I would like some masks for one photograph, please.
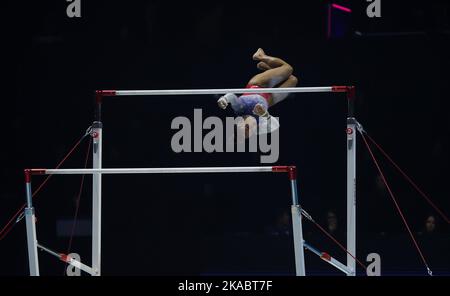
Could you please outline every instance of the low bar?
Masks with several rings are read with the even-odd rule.
[[[210,95],[232,93],[238,94],[249,93],[303,93],[326,92],[349,92],[354,87],[350,86],[324,86],[320,87],[299,87],[277,88],[241,88],[219,89],[185,89],[163,90],[97,90],[96,93],[97,101],[102,97],[111,96],[150,96],[173,95]]]
[[[287,173],[292,166],[262,166],[260,167],[191,167],[169,168],[124,168],[90,169],[31,169],[31,174],[36,175],[52,175],[59,174],[63,175],[96,174],[161,174],[168,173],[166,174],[177,173],[235,173],[258,172],[272,172],[277,173],[282,172]]]

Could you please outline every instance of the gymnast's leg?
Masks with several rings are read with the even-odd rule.
[[[271,88],[287,80],[293,71],[292,66],[287,63],[282,59],[266,55],[260,47],[254,55],[253,54],[253,59],[260,62],[257,67],[260,69],[266,65],[265,71],[256,75],[250,79],[249,84],[252,85],[256,85],[262,87],[267,87]]]
[[[250,80],[250,84],[254,84],[259,85],[258,83],[265,83],[266,80],[270,80],[273,73],[277,68],[287,65],[290,67],[286,62],[278,58],[267,56],[262,49],[258,49],[258,51],[254,54],[253,59],[260,61],[257,65],[258,69],[265,71],[257,75]],[[285,80],[275,85],[268,84],[267,87],[278,87],[285,88],[290,87],[294,87],[298,84],[298,79],[293,75],[291,69],[290,74]],[[274,105],[279,102],[285,99],[290,93],[275,93],[271,95],[272,99],[269,103],[270,106]],[[286,77],[282,75],[289,73],[289,72],[283,69],[278,77]],[[275,75],[279,74],[279,72],[275,72]]]
[[[259,69],[264,70],[264,72],[258,74],[251,78],[247,85],[263,87],[274,87],[278,85],[278,87],[294,87],[297,83],[297,78],[292,75],[293,70],[292,66],[287,63],[282,59],[266,55],[260,47],[253,56],[253,60],[259,61],[258,66]],[[238,99],[236,95],[230,93],[222,97],[218,101],[219,108],[225,109],[229,103],[234,104],[239,104]],[[289,94],[271,94],[267,99],[269,107],[281,101],[286,98]]]
[[[284,88],[294,87],[297,85],[298,81],[297,77],[293,75],[290,75],[287,80],[286,80],[277,86],[277,87]],[[280,102],[290,95],[290,93],[275,93],[271,94],[271,96],[272,99],[269,105],[269,107],[274,105]]]

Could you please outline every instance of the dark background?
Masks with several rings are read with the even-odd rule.
[[[335,11],[332,16],[333,33],[328,37],[328,1],[260,2],[82,1],[82,18],[68,18],[65,13],[68,1],[6,1],[3,5],[2,68],[4,84],[1,103],[1,152],[0,227],[4,226],[24,200],[23,168],[54,167],[93,121],[93,92],[98,89],[241,88],[257,70],[251,56],[258,47],[289,62],[300,80],[299,86],[355,85],[357,90],[356,116],[369,133],[432,198],[448,214],[450,208],[448,183],[450,118],[447,106],[450,59],[450,4],[446,1],[382,1],[382,18],[369,19],[365,13],[367,1],[335,1],[352,9],[351,17]],[[158,274],[294,274],[292,237],[275,233],[278,217],[290,208],[289,182],[284,175],[245,174],[241,175],[189,175],[103,176],[103,275]],[[294,164],[299,168],[299,191],[304,208],[322,225],[327,225],[327,211],[332,210],[338,218],[337,237],[345,244],[346,154],[345,142],[346,102],[343,94],[298,94],[271,109],[281,119],[279,165]],[[193,108],[203,108],[203,117],[233,115],[218,110],[215,96],[181,97],[123,97],[107,99],[103,107],[104,141],[104,167],[163,167],[259,165],[259,153],[173,153],[170,147],[170,121],[177,116],[193,117]],[[378,183],[376,170],[361,140],[358,144],[358,256],[363,262],[369,252],[381,254],[383,274],[424,274],[425,270],[384,187]],[[450,272],[449,227],[388,163],[380,157],[380,162],[431,267],[437,275]],[[35,199],[39,242],[63,253],[67,249],[68,237],[58,230],[62,220],[73,219],[80,176],[55,176]],[[24,275],[28,273],[25,228],[23,220],[0,243],[0,275]],[[79,253],[86,263],[90,262],[90,242],[89,224],[91,205],[91,180],[87,177],[80,203],[80,234],[75,236],[72,251]],[[346,255],[310,224],[305,223],[305,239],[343,261]],[[40,253],[41,274],[63,275],[64,265],[45,253]],[[310,274],[340,274],[307,252],[307,269]],[[83,167],[87,146],[86,140],[64,166],[68,168]],[[431,236],[423,233],[424,221],[431,213],[437,218],[437,229]],[[36,177],[33,184],[35,189],[44,178]]]

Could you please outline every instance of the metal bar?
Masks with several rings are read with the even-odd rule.
[[[327,262],[343,272],[347,275],[349,276],[353,276],[355,275],[353,270],[349,268],[344,264],[343,264],[339,261],[332,257],[331,257],[329,261],[325,260],[323,261],[327,261]]]
[[[89,274],[93,276],[99,276],[98,272],[94,269],[71,257],[70,258],[68,261],[64,261],[67,263]]]
[[[351,117],[347,119],[347,248],[348,252],[354,256],[356,256],[356,128],[356,122],[355,118]],[[352,271],[349,275],[356,276],[356,260],[347,253],[347,268]]]
[[[34,209],[32,206],[32,200],[31,181],[28,175],[26,185],[26,192],[27,206],[24,211],[25,211],[26,228],[27,238],[27,244],[29,264],[29,270],[31,276],[39,276],[39,265],[37,247],[37,237],[36,230]]]
[[[95,271],[90,267],[75,259],[67,255],[61,254],[54,251],[46,247],[39,244],[37,244],[38,248],[46,252],[71,265],[91,275],[97,275]]]
[[[60,259],[61,259],[61,254],[54,251],[38,243],[37,242],[37,247],[41,250],[46,252]]]
[[[312,246],[306,242],[304,240],[304,247],[308,250],[320,257],[322,257],[322,252]]]
[[[291,179],[291,191],[293,203],[291,207],[292,220],[293,228],[293,232],[294,248],[295,256],[296,276],[305,276],[305,267],[303,239],[302,225],[301,216],[301,209],[298,203],[298,199],[297,186],[296,179]]]
[[[25,211],[26,228],[27,236],[28,255],[29,261],[29,270],[31,276],[39,276],[39,265],[37,247],[36,230],[35,221],[34,208],[26,208]]]
[[[322,252],[305,242],[304,241],[304,245],[306,249],[307,249],[318,256],[324,261],[338,269],[348,275],[350,275],[352,272],[349,268],[328,254],[324,252]]]
[[[234,173],[257,172],[283,172],[281,171],[274,171],[273,167],[267,166],[269,167],[199,167],[161,168],[124,168],[94,169],[46,169],[41,172],[41,174],[63,174],[61,175],[70,174],[94,174],[92,175],[101,174],[153,174],[176,173]]]
[[[93,177],[92,220],[92,268],[94,271],[94,275],[101,275],[101,216],[102,180],[102,174],[99,172],[92,172]],[[102,122],[94,122],[93,127],[93,168],[98,171],[102,169]],[[87,172],[82,174],[88,174]]]
[[[237,94],[248,93],[301,93],[324,92],[338,92],[334,86],[325,86],[323,87],[301,87],[279,88],[241,88],[219,89],[187,89],[165,90],[117,90],[112,93],[108,93],[107,96],[144,96],[167,95],[209,95],[220,94],[233,93]]]

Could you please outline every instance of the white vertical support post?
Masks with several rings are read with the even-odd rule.
[[[25,170],[26,193],[26,197],[27,205],[24,212],[26,221],[27,243],[30,276],[39,276],[39,264],[38,259],[37,238],[35,222],[35,218],[34,209],[32,205],[31,177],[31,170]]]
[[[356,257],[356,119],[350,116],[347,120],[347,131],[346,129],[347,137],[347,249],[349,253]],[[347,253],[347,268],[353,272],[347,275],[356,276],[356,260]]]
[[[293,228],[293,234],[294,246],[295,258],[296,276],[305,276],[304,245],[301,216],[301,208],[299,204],[298,198],[296,174],[296,167],[290,167],[288,172],[291,185],[292,204],[291,209]]]
[[[102,183],[101,185],[102,177],[102,173],[94,173],[93,176],[93,202],[92,229],[92,268],[98,277],[101,273],[101,215]],[[93,168],[96,169],[102,168],[102,123],[99,121],[95,121],[92,127],[93,147]]]

